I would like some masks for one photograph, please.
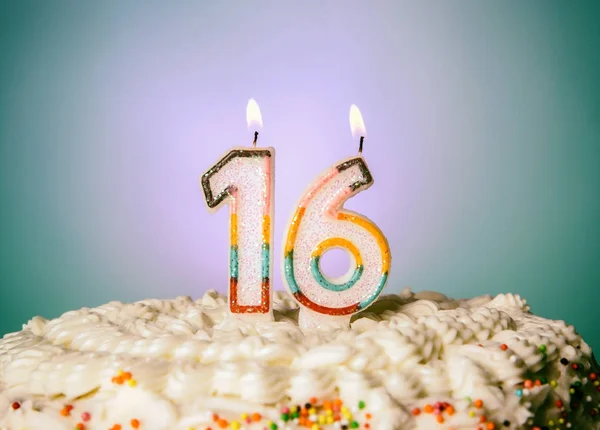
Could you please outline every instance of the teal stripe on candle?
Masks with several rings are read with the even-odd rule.
[[[285,256],[284,263],[284,271],[288,286],[292,294],[299,293],[299,288],[296,282],[293,271],[293,249]]]
[[[319,265],[320,257],[316,256],[311,259],[310,265],[312,274],[319,285],[325,289],[336,292],[341,292],[351,288],[356,284],[360,278],[363,272],[364,268],[362,265],[357,265],[352,276],[349,281],[342,284],[335,284],[326,279],[322,273]]]
[[[269,278],[270,266],[270,248],[269,244],[263,244],[262,247],[262,278],[265,279]]]
[[[232,245],[230,249],[230,277],[238,279],[238,249],[236,245]]]
[[[380,283],[379,284],[376,290],[366,299],[362,301],[359,305],[359,309],[364,309],[372,304],[374,300],[378,297],[385,286],[387,281],[388,276],[388,272],[384,272],[381,277]]]

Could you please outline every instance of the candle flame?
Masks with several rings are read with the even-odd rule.
[[[354,137],[358,136],[362,137],[366,136],[366,130],[362,116],[357,106],[353,104],[351,104],[349,118],[352,135]]]
[[[247,106],[246,118],[247,122],[248,129],[252,131],[257,131],[262,129],[263,125],[261,112],[259,107],[257,103],[254,99],[249,99]]]

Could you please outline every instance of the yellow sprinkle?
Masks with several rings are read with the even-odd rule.
[[[246,413],[242,413],[241,415],[241,419],[245,421],[248,417],[248,414]]]
[[[475,411],[470,411],[469,414],[470,417],[475,417]]]
[[[548,424],[551,428],[552,427],[554,426],[554,421],[550,420],[549,419]]]
[[[552,380],[550,383],[550,384],[553,388],[557,387],[557,382],[556,380]]]
[[[234,430],[239,430],[240,428],[241,427],[239,422],[235,420],[233,420],[230,424],[231,429]]]
[[[311,428],[311,430],[319,430],[319,428],[320,428],[318,424],[313,424]]]
[[[292,413],[296,412],[298,408],[296,407],[298,406],[292,406],[290,409],[290,410]]]
[[[569,390],[570,394],[574,394],[575,392],[576,391],[572,388],[570,389]]]
[[[326,417],[325,415],[321,415],[319,416],[318,417],[318,423],[321,424],[326,424]]]
[[[341,411],[342,413],[346,413],[350,411],[349,410],[346,406],[342,406]]]
[[[196,430],[195,427],[189,427],[188,430]]]
[[[333,416],[327,416],[327,421],[326,419],[327,424],[331,424],[335,421],[334,420]]]
[[[131,379],[127,382],[128,384],[128,385],[132,387],[136,386],[137,382],[135,381],[137,380]]]
[[[562,418],[561,418],[558,420],[559,424],[564,424],[565,420]]]
[[[333,416],[333,411],[331,409],[327,409],[326,412],[327,415],[329,416]]]
[[[600,381],[599,380],[595,380],[597,381],[594,381],[594,385],[597,386],[599,386],[600,385]]]

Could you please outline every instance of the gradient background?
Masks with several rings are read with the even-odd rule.
[[[262,109],[265,126],[260,143],[276,147],[276,286],[282,288],[279,270],[283,230],[299,196],[320,171],[357,150],[348,125],[349,104],[358,104],[369,130],[364,152],[376,184],[346,205],[372,218],[387,235],[394,255],[388,293],[410,286],[415,290],[436,290],[455,297],[518,291],[538,314],[572,323],[593,347],[599,350],[600,217],[600,2],[342,1],[53,2],[3,1],[0,5],[0,333],[18,330],[32,316],[56,317],[64,311],[114,300],[131,301],[149,297],[198,296],[211,287],[227,291],[228,211],[208,214],[197,178],[229,147],[251,143],[244,119],[247,99],[254,96]]]

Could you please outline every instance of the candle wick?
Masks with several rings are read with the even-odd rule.
[[[258,131],[255,131],[254,134],[253,146],[256,147],[257,143],[258,135],[259,134]]]
[[[359,144],[359,148],[358,153],[362,155],[363,147],[364,136],[361,136],[360,139]]]

